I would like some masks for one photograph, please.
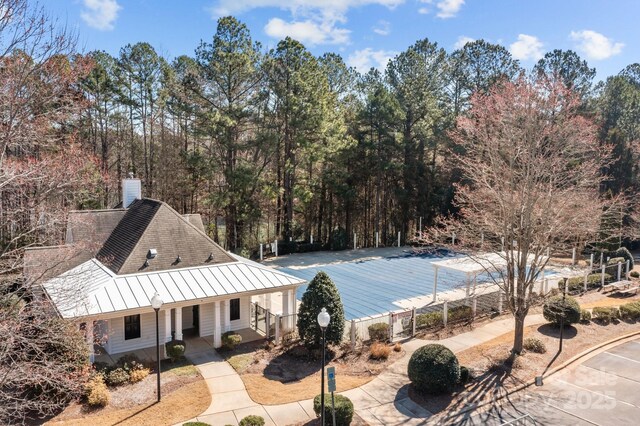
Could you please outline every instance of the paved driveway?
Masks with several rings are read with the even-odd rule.
[[[499,425],[503,424],[526,425],[640,425],[640,338],[619,345],[600,353],[579,365],[571,367],[545,380],[544,386],[527,390],[482,413],[476,413],[452,420],[447,424],[472,425]]]

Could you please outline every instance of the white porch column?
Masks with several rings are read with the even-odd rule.
[[[230,299],[224,300],[224,316],[223,329],[222,327],[223,332],[226,332],[230,331],[230,300],[228,300]]]
[[[89,359],[92,364],[95,356],[94,351],[94,324],[93,320],[88,320],[85,324],[85,337],[89,352]]]
[[[268,294],[265,294],[264,306],[262,306],[266,309],[271,310],[271,293],[266,293]]]
[[[164,320],[165,338],[165,342],[167,342],[171,341],[171,309],[169,308],[164,310]]]
[[[289,300],[290,312],[291,314],[296,314],[297,312],[297,306],[296,301],[295,292],[292,288],[288,293],[289,293]],[[294,321],[295,321],[295,316],[291,315],[289,322],[289,326],[290,330],[294,329],[296,325]]]
[[[214,301],[214,336],[213,345],[215,349],[221,347],[221,326],[220,305],[220,301]]]
[[[183,335],[182,330],[183,329],[182,322],[182,309],[181,307],[177,307],[176,309],[175,307],[175,334],[176,340],[181,340],[183,339]]]
[[[291,314],[290,295],[289,290],[285,290],[281,292],[282,304],[282,314],[285,318],[284,327],[286,333],[290,328],[290,322],[291,320],[289,316]]]

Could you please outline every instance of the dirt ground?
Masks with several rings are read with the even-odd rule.
[[[256,402],[262,404],[282,404],[316,397],[321,383],[321,361],[317,353],[310,353],[300,346],[267,348],[263,345],[254,345],[249,344],[240,346],[232,352],[223,354],[240,375],[251,398]],[[391,363],[403,356],[404,352],[391,350],[389,358],[383,361],[370,359],[368,346],[351,351],[347,345],[340,347],[332,347],[333,355],[327,355],[327,366],[333,366],[336,370],[336,383],[338,392],[358,387],[370,381]]]
[[[109,388],[111,397],[110,403],[107,407],[99,409],[90,409],[85,405],[79,402],[72,403],[61,413],[46,424],[53,425],[84,425],[88,424],[97,425],[169,425],[192,418],[204,411],[210,405],[211,397],[207,386],[195,367],[185,361],[180,363],[163,365],[161,380],[162,399],[160,404],[156,404],[156,393],[157,379],[155,374],[150,375],[138,383],[125,385],[114,388]]]
[[[514,333],[507,333],[483,344],[468,349],[457,354],[459,363],[469,368],[474,379],[464,387],[460,387],[450,395],[427,396],[417,394],[410,389],[410,397],[433,413],[450,413],[469,404],[476,404],[487,399],[492,399],[505,393],[508,389],[532,380],[537,376],[595,345],[626,334],[640,330],[640,323],[629,323],[621,321],[605,325],[594,322],[575,324],[564,329],[563,351],[558,354],[560,329],[547,324],[527,327],[525,331],[525,338],[532,337],[540,339],[546,346],[546,353],[542,354],[527,352],[510,363],[509,358]]]

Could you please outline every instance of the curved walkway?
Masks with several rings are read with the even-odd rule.
[[[446,346],[456,353],[485,342],[513,330],[515,321],[511,318],[485,324],[471,331],[437,341],[413,339],[404,343],[405,355],[394,363],[370,382],[360,387],[340,393],[351,399],[354,404],[356,413],[371,426],[384,425],[423,425],[432,416],[430,412],[414,403],[408,397],[408,384],[407,367],[410,356],[416,349],[427,344],[436,342]],[[212,396],[212,402],[208,409],[196,419],[213,425],[237,425],[242,418],[250,414],[261,415],[265,420],[267,426],[284,426],[304,422],[315,418],[312,399],[280,405],[259,405],[250,398],[240,377],[228,363],[214,351],[207,350],[189,355],[189,358],[199,370],[206,381]],[[526,326],[545,322],[542,315],[532,315],[527,318]]]

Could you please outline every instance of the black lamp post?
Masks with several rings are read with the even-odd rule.
[[[317,319],[319,325],[322,331],[322,364],[321,387],[321,422],[322,426],[325,426],[325,405],[324,401],[325,387],[324,383],[325,371],[325,352],[326,348],[325,339],[325,335],[326,329],[329,324],[330,320],[330,315],[327,313],[326,308],[322,308],[321,312],[318,314]]]
[[[156,323],[156,344],[157,366],[157,402],[161,402],[161,392],[160,371],[161,367],[160,356],[159,333],[159,311],[162,305],[163,305],[163,301],[159,294],[155,293],[151,300],[151,305],[155,311]]]

